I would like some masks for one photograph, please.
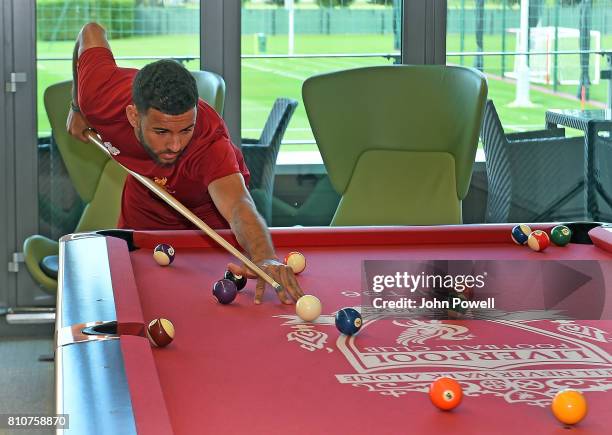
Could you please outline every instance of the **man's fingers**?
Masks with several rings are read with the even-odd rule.
[[[79,140],[87,144],[88,140],[86,133],[89,127],[85,118],[82,114],[74,111],[70,110],[67,119],[66,128],[70,135]]]
[[[85,133],[87,131],[86,130],[79,128],[75,128],[71,126],[68,126],[67,130],[69,134],[78,140],[82,142],[87,143],[88,139]]]
[[[282,285],[279,289],[275,289],[279,299],[283,304],[292,304],[292,299],[288,296],[286,291]]]
[[[245,267],[238,265],[234,263],[228,263],[227,268],[229,270],[235,275],[238,275],[245,276],[248,278],[253,278],[257,276],[254,274],[249,270]]]
[[[282,267],[281,272],[282,282],[286,290],[291,296],[295,301],[305,294],[304,293],[301,288],[299,284],[295,275],[290,267]]]
[[[289,275],[288,279],[290,284],[288,287],[288,289],[294,299],[296,300],[305,295],[299,284],[294,274],[292,273],[287,274]]]
[[[257,281],[255,292],[255,298],[254,300],[255,304],[261,304],[262,302],[263,296],[265,289],[265,282],[263,279],[259,278]]]
[[[264,263],[260,266],[262,270],[275,280],[281,286],[275,290],[280,301],[284,304],[292,304],[293,300],[297,300],[304,294],[294,274],[290,268],[277,262]],[[254,303],[259,304],[263,301],[263,297],[266,287],[266,282],[260,278],[257,281]],[[245,268],[229,262],[227,268],[234,274],[246,274],[247,277],[254,277],[253,273]]]

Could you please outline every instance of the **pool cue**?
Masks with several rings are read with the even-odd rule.
[[[259,267],[211,228],[192,212],[165,190],[149,178],[139,174],[131,170],[113,158],[112,154],[102,141],[99,135],[93,129],[87,129],[84,134],[89,140],[104,152],[129,174],[136,179],[156,195],[216,242],[237,259],[241,261],[258,276],[269,284],[278,292],[282,290],[282,286],[267,274]]]

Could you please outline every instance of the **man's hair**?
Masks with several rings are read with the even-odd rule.
[[[198,99],[198,93],[195,80],[186,68],[176,61],[164,59],[148,64],[137,73],[134,79],[132,87],[133,101],[139,113],[145,114],[151,107],[168,115],[177,115],[185,113],[196,106]]]

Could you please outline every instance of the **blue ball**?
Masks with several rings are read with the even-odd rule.
[[[530,227],[524,224],[514,226],[511,233],[512,240],[517,244],[524,245],[527,243],[528,238],[532,231]]]
[[[159,265],[163,266],[167,266],[173,262],[175,257],[175,252],[174,248],[170,245],[163,243],[159,244],[155,247],[153,255],[155,260]]]
[[[352,308],[343,308],[336,313],[335,319],[335,323],[338,330],[342,333],[346,335],[353,335],[359,331],[363,323],[361,314],[356,310]]]

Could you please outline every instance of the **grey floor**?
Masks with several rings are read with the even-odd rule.
[[[0,414],[28,413],[50,415],[54,413],[54,365],[52,361],[39,361],[39,355],[52,355],[53,347],[53,338],[37,337],[0,337]],[[15,430],[0,429],[0,434],[23,435],[30,433],[37,434],[53,434],[53,430],[31,430],[27,429]]]

